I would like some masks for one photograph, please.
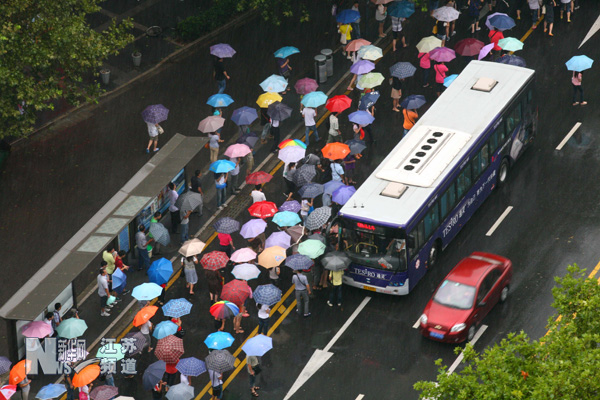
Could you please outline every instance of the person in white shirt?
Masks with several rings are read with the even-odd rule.
[[[317,116],[316,110],[314,108],[306,107],[302,110],[302,114],[304,118],[305,124],[305,143],[308,147],[309,143],[309,136],[310,130],[314,132],[317,142],[320,140],[317,129],[315,119]]]
[[[265,195],[262,190],[262,185],[255,185],[255,189],[251,192],[250,196],[252,197],[254,203],[267,200]]]
[[[280,122],[279,120],[271,119],[271,134],[273,137],[273,142],[272,146],[270,150],[272,152],[277,152],[278,150],[278,146],[280,142]]]
[[[329,118],[329,136],[327,142],[328,143],[336,142],[340,142],[341,140],[341,132],[339,128],[339,121],[337,117],[338,113],[331,113],[330,117]]]
[[[168,190],[167,194],[169,201],[169,208],[171,219],[171,233],[177,233],[177,228],[180,223],[180,217],[179,208],[175,204],[180,194],[177,193],[175,184],[171,181],[168,185],[169,190]]]
[[[158,129],[159,124],[154,124],[147,122],[148,133],[149,137],[149,141],[147,146],[146,153],[150,153],[150,148],[153,144],[153,151],[156,152],[160,149],[157,147],[158,141],[159,132]]]
[[[146,344],[148,347],[148,352],[151,352],[153,348],[151,346],[151,336],[150,334],[153,328],[153,325],[149,319],[148,321],[140,326],[139,329],[146,339]]]

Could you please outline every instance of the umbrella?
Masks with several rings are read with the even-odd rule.
[[[457,20],[459,18],[460,12],[453,8],[454,7],[444,6],[438,8],[433,11],[432,15],[436,20],[445,22],[449,22]]]
[[[241,228],[240,232],[241,236],[247,239],[254,238],[256,237],[265,231],[267,224],[263,219],[252,219],[244,224]]]
[[[251,205],[248,209],[251,216],[261,218],[263,219],[274,216],[278,211],[277,207],[274,202],[264,201],[259,201],[261,202],[256,202]]]
[[[259,276],[261,272],[254,264],[245,263],[243,264],[239,264],[234,267],[231,273],[233,274],[236,279],[244,280],[248,281],[254,279],[255,279]]]
[[[251,249],[247,247],[244,248],[240,249],[239,249],[234,252],[231,256],[231,261],[236,262],[247,262],[256,259],[257,254]]]
[[[324,193],[327,194],[332,195],[334,191],[343,186],[344,186],[343,182],[339,181],[335,181],[333,180],[324,184]]]
[[[287,266],[294,270],[304,270],[310,268],[314,263],[311,258],[310,258],[305,255],[299,254],[294,254],[286,259],[285,264]]]
[[[283,77],[279,75],[275,75],[273,74],[260,83],[261,88],[266,92],[284,92],[286,89],[288,84],[287,80]]]
[[[226,284],[222,287],[221,298],[237,305],[240,307],[244,302],[251,294],[251,290],[249,286],[246,282],[240,280],[234,279]]]
[[[302,197],[303,198],[314,198],[322,194],[323,194],[324,189],[322,184],[314,183],[310,183],[303,186],[302,186],[298,192]]]
[[[204,361],[198,359],[194,357],[187,357],[189,358],[184,358],[179,361],[176,366],[177,370],[182,374],[188,376],[198,376],[207,371]]]
[[[390,67],[390,74],[394,77],[400,79],[404,79],[410,77],[414,75],[416,71],[416,67],[414,67],[411,63],[407,62],[399,62]]]
[[[290,117],[292,113],[292,108],[285,104],[278,101],[269,105],[268,108],[267,113],[273,120],[282,121]]]
[[[4,385],[0,387],[0,399],[4,400],[8,400],[9,399],[16,393],[17,389],[17,385]]]
[[[277,246],[287,249],[291,246],[291,237],[286,233],[281,231],[279,232],[275,232],[270,235],[266,240],[265,245],[265,249],[270,247]]]
[[[310,107],[314,108],[322,105],[326,103],[327,99],[327,95],[321,91],[315,91],[307,94],[302,98],[301,103],[306,107]]]
[[[259,304],[271,306],[277,303],[281,300],[282,296],[282,291],[278,288],[272,284],[258,285],[253,293],[253,299]]]
[[[304,149],[308,148],[307,147],[305,143],[298,139],[286,139],[282,141],[281,141],[279,145],[277,146],[281,149],[291,146],[300,147]]]
[[[583,55],[577,55],[579,56],[574,56],[566,62],[566,66],[569,71],[573,71],[580,72],[588,69],[592,67],[594,60],[593,60],[587,56]]]
[[[361,76],[357,83],[360,87],[367,88],[372,88],[381,85],[381,84],[385,79],[381,73],[377,72],[371,72]]]
[[[463,56],[475,56],[479,55],[480,51],[485,46],[483,42],[474,38],[468,38],[461,40],[454,46],[455,52]]]
[[[254,132],[244,132],[236,141],[236,143],[246,144],[247,145],[251,148],[253,148],[258,140],[258,133]]]
[[[309,78],[303,78],[299,80],[298,80],[294,86],[295,89],[297,93],[301,95],[305,95],[316,90],[318,86],[318,84],[315,79]]]
[[[44,400],[48,399],[52,399],[58,397],[66,392],[66,388],[64,384],[49,384],[44,386],[43,386],[37,394],[36,398]]]
[[[175,206],[180,210],[184,210],[186,211],[193,210],[197,208],[203,204],[202,195],[198,193],[190,191],[187,191],[179,196],[176,202],[175,201]]]
[[[294,183],[298,186],[302,186],[307,184],[311,182],[315,177],[317,173],[316,170],[316,166],[314,165],[305,164],[295,170],[292,179]]]
[[[164,305],[162,306],[163,314],[168,317],[179,318],[190,313],[193,304],[187,300],[183,298],[179,298],[177,299],[173,299],[169,301]]]
[[[387,12],[390,16],[398,18],[407,18],[414,14],[415,10],[414,3],[409,1],[396,1],[391,3],[388,7]]]
[[[442,41],[438,38],[434,36],[429,36],[420,40],[418,44],[416,46],[420,54],[421,53],[428,53],[435,48],[443,46],[442,45]]]
[[[505,55],[495,60],[496,62],[511,65],[522,67],[526,67],[526,63],[524,59],[521,57],[514,55]]]
[[[149,277],[150,282],[153,282],[159,285],[166,284],[173,273],[173,267],[171,261],[170,261],[163,257],[153,262],[147,272]]]
[[[213,224],[214,229],[219,233],[228,234],[234,233],[240,229],[240,223],[236,220],[230,217],[225,217],[220,219]]]
[[[504,31],[512,28],[516,26],[515,22],[512,18],[505,14],[501,13],[495,13],[488,16],[486,20],[486,26],[491,30],[494,28],[500,31]]]
[[[332,195],[332,200],[337,203],[341,205],[342,205],[346,204],[349,199],[353,196],[357,189],[353,186],[343,186],[334,191]]]
[[[315,230],[321,227],[326,224],[331,216],[331,208],[324,206],[316,209],[308,215],[305,225],[307,229],[311,230]]]
[[[101,370],[99,365],[90,365],[86,366],[77,373],[76,372],[72,380],[73,386],[79,388],[89,384],[95,380],[100,374]],[[163,372],[164,375],[164,369]]]
[[[425,97],[421,95],[409,95],[400,103],[403,108],[412,110],[417,109],[424,105],[426,101]]]
[[[382,49],[376,46],[372,45],[365,45],[360,48],[357,53],[358,57],[367,60],[375,61],[384,56],[383,55]]]
[[[118,389],[114,386],[106,385],[96,386],[90,393],[90,398],[93,400],[109,400],[115,397],[118,393]]]
[[[295,200],[291,200],[283,203],[279,208],[280,211],[284,211],[299,212],[301,208],[301,206],[299,202]]]
[[[229,95],[225,94],[217,94],[210,96],[208,100],[207,99],[207,104],[213,107],[217,108],[226,107],[233,103],[235,101]]]
[[[351,262],[351,260],[344,252],[338,251],[334,251],[326,254],[322,257],[321,262],[325,269],[336,271],[343,270],[347,268]]]
[[[127,278],[126,274],[122,272],[119,268],[116,268],[112,276],[112,281],[113,289],[124,288],[127,280]]]
[[[154,387],[162,378],[165,373],[166,367],[166,363],[162,359],[148,366],[144,372],[142,379],[144,389],[147,391],[151,391]]]
[[[145,108],[142,112],[142,117],[145,122],[153,124],[157,124],[166,120],[168,116],[169,111],[164,105],[160,104],[152,105]]]
[[[286,249],[280,246],[272,246],[267,248],[260,253],[258,257],[258,263],[265,268],[269,269],[278,266],[285,260],[286,256]]]
[[[190,400],[194,398],[194,387],[184,383],[180,383],[169,387],[169,389],[165,397],[170,400]]]
[[[215,271],[222,268],[226,266],[229,259],[226,253],[221,251],[213,251],[206,254],[201,258],[200,262],[204,269]]]
[[[207,369],[220,373],[225,372],[234,368],[236,358],[228,351],[226,350],[213,350],[205,359]]]
[[[457,74],[452,74],[454,75],[446,76],[448,77],[444,78],[444,83],[442,84],[446,87],[449,87],[450,85],[458,76]]]
[[[271,92],[267,92],[262,94],[258,97],[258,98],[256,102],[261,108],[268,108],[269,105],[273,103],[278,101],[281,102],[282,98],[278,93]]]
[[[498,46],[504,50],[507,51],[517,51],[522,49],[524,44],[519,40],[513,37],[508,37],[506,38],[500,39],[498,42]]]
[[[158,307],[156,306],[148,305],[144,307],[135,315],[135,316],[133,320],[133,325],[137,327],[141,326],[142,325],[152,318],[156,313],[158,309]]]
[[[366,94],[360,99],[358,107],[359,110],[366,110],[373,106],[376,103],[380,96],[380,93],[377,91],[373,91]]]
[[[314,165],[320,165],[321,163],[320,157],[313,153],[309,153],[305,158],[303,162],[303,164]]]
[[[308,239],[312,239],[317,240],[324,244],[327,244],[327,239],[321,234],[315,233],[308,236],[307,240]]]
[[[364,141],[357,139],[352,139],[345,142],[349,147],[350,149],[350,154],[353,154],[352,155],[361,153],[367,147],[364,142]],[[337,182],[342,183],[339,181],[329,181],[332,182]]]
[[[352,100],[348,96],[344,95],[337,95],[327,100],[325,107],[330,111],[334,113],[343,111],[347,109],[351,106]],[[370,62],[369,60],[365,62]]]
[[[75,318],[68,318],[70,319],[63,320],[57,328],[57,332],[59,337],[71,339],[76,338],[82,336],[88,327],[85,321],[81,319]],[[114,273],[113,275],[113,284],[114,282]]]
[[[445,47],[439,47],[435,49],[434,49],[429,53],[432,60],[439,62],[448,62],[456,58],[455,51],[449,48]]]
[[[111,362],[115,362],[121,360],[125,358],[126,354],[122,347],[122,344],[118,343],[108,343],[105,345],[100,347],[97,352],[96,355],[97,358],[105,359]]]
[[[256,109],[246,106],[237,109],[232,112],[231,120],[239,126],[242,125],[249,125],[258,118],[258,115]]]
[[[31,338],[43,338],[47,336],[52,335],[54,330],[53,330],[52,326],[43,321],[33,321],[21,327],[21,334],[26,337]]]
[[[220,350],[230,347],[233,343],[235,339],[230,333],[226,332],[215,332],[208,335],[204,342],[209,349],[213,349]]]
[[[292,226],[296,225],[301,222],[301,220],[297,213],[295,213],[288,211],[280,211],[273,217],[272,221],[276,224],[281,227],[288,226]]]
[[[204,249],[206,245],[205,243],[194,237],[193,239],[186,241],[179,250],[179,254],[183,255],[184,257],[188,257],[196,255],[201,253]]]
[[[291,46],[286,46],[281,48],[274,53],[275,58],[284,58],[284,59],[294,54],[300,53],[299,49],[295,47]]]
[[[322,242],[313,239],[309,239],[301,243],[298,247],[298,252],[301,254],[314,259],[318,257],[324,253],[326,246]]]
[[[324,146],[321,150],[325,158],[332,160],[336,160],[345,158],[350,153],[350,149],[348,145],[344,143],[338,142],[332,142]]]
[[[150,226],[149,231],[152,236],[155,240],[157,242],[165,246],[167,246],[170,242],[170,236],[169,231],[165,228],[163,224],[159,222],[151,223]],[[114,281],[113,284],[114,286]]]
[[[336,16],[336,21],[341,24],[348,24],[353,23],[360,19],[360,13],[357,11],[351,9],[347,9],[339,12]]]
[[[304,227],[302,226],[296,225],[298,226],[291,226],[285,229],[285,231],[292,239],[292,243],[295,244],[305,235],[306,231]]]
[[[246,176],[246,183],[252,185],[261,185],[270,182],[273,177],[272,175],[263,171],[257,171]]]
[[[157,283],[148,282],[139,285],[134,288],[131,295],[135,298],[140,301],[151,300],[159,296],[162,292],[163,288],[156,284]]]
[[[304,158],[305,156],[306,150],[299,146],[287,146],[280,150],[278,154],[278,158],[285,163],[296,162]]]
[[[495,45],[494,43],[489,43],[482,48],[479,53],[478,60],[480,60],[484,58],[491,52]]]
[[[168,336],[158,340],[155,351],[155,354],[158,359],[166,362],[164,363],[174,364],[178,362],[180,357],[184,352],[183,340],[173,335]]]
[[[236,165],[233,161],[225,160],[221,159],[214,162],[210,165],[209,170],[216,173],[227,173],[235,169]]]
[[[350,121],[360,125],[365,126],[370,124],[376,119],[368,112],[363,110],[359,110],[354,112],[350,114],[349,115],[348,117]],[[340,159],[343,158],[342,156]]]
[[[358,51],[362,46],[370,45],[372,43],[367,40],[360,38],[361,39],[357,39],[353,40],[346,45],[345,51],[350,52]]]
[[[140,354],[146,345],[148,344],[145,336],[140,332],[128,332],[121,341],[121,343],[123,346],[123,350],[127,356],[132,356],[136,354]]]
[[[359,60],[351,66],[350,71],[354,74],[361,75],[370,72],[375,69],[375,65],[372,61],[366,60]]]
[[[223,127],[225,119],[220,116],[213,115],[205,118],[199,123],[198,128],[201,132],[205,133],[214,132]]]
[[[7,357],[1,356],[0,357],[0,375],[2,375],[10,371],[10,367],[12,364],[12,363]]]
[[[224,155],[231,158],[235,158],[244,157],[252,151],[248,145],[244,144],[240,144],[236,143],[236,144],[231,145],[225,150]]]
[[[209,311],[211,315],[217,318],[221,319],[233,317],[239,314],[239,307],[235,304],[231,302],[227,301],[220,301],[215,303],[210,307]]]
[[[119,396],[115,398],[113,399],[115,400],[135,400],[135,398],[128,396]]]
[[[245,344],[242,346],[242,350],[246,353],[247,356],[256,356],[261,357],[272,348],[272,338],[261,334],[262,335],[257,335],[247,340]]]
[[[233,56],[236,52],[229,44],[219,43],[221,44],[214,45],[210,47],[210,54],[215,56],[219,58],[229,58]]]

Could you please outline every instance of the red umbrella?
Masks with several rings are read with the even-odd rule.
[[[212,252],[204,254],[200,261],[200,262],[204,269],[211,270],[215,271],[225,267],[230,259],[225,252],[217,251],[212,251]]]
[[[165,363],[172,364],[176,364],[184,352],[183,340],[173,335],[169,335],[159,340],[155,350],[155,354],[159,360],[165,361]]]
[[[481,41],[474,38],[467,38],[457,42],[454,48],[457,53],[463,56],[477,56],[485,44]]]
[[[275,203],[267,201],[261,201],[253,204],[248,208],[248,210],[251,216],[260,218],[264,219],[265,218],[272,217],[279,211]]]
[[[334,112],[341,112],[347,109],[351,106],[352,100],[348,96],[344,95],[337,95],[327,100],[326,107],[329,111]]]
[[[11,396],[15,394],[17,390],[17,386],[15,385],[5,385],[1,387],[0,388],[0,400],[7,400],[11,398]]]
[[[298,94],[303,95],[313,92],[317,89],[318,85],[318,84],[315,79],[308,78],[305,78],[298,80],[294,86],[294,87]]]
[[[241,307],[244,302],[251,294],[251,290],[249,286],[246,282],[236,279],[229,282],[223,286],[221,294],[221,299],[229,301]]]
[[[272,175],[263,171],[257,171],[246,176],[246,182],[247,184],[256,185],[261,185],[265,183],[270,182],[273,177]]]

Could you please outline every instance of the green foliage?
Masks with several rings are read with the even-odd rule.
[[[225,24],[234,16],[245,10],[238,7],[239,3],[238,0],[218,0],[211,7],[197,15],[189,17],[179,23],[177,27],[178,33],[182,40],[190,41],[198,38],[205,34],[210,32]]]
[[[305,22],[309,20],[309,15],[304,3],[302,2],[291,0],[240,0],[238,4],[238,9],[253,9],[259,11],[264,21],[268,21],[275,25],[280,25],[283,19],[291,19],[296,15],[298,15],[298,21]],[[217,0],[218,2],[224,0]]]
[[[0,131],[0,137],[10,136],[21,137],[31,132],[38,111],[53,109],[53,101],[62,97],[75,104],[82,100],[94,101],[100,92],[98,84],[83,84],[83,77],[101,66],[103,60],[111,54],[116,54],[134,38],[126,32],[131,26],[131,21],[123,21],[118,25],[114,23],[104,32],[97,32],[90,28],[84,17],[99,10],[98,3],[102,0],[3,0],[0,4],[0,94],[0,117],[3,125]],[[23,116],[19,111],[18,105],[25,103]]]
[[[553,290],[554,301],[553,306],[558,313],[549,319],[548,334],[539,340],[532,340],[523,332],[510,334],[500,342],[479,353],[469,344],[464,350],[464,370],[447,375],[447,369],[438,359],[439,373],[436,382],[420,381],[413,386],[421,392],[421,399],[453,400],[548,399],[592,399],[600,397],[600,380],[596,379],[600,365],[600,333],[597,315],[600,304],[600,287],[595,279],[588,279],[584,270],[574,265],[569,267],[566,277],[556,279],[557,285]]]

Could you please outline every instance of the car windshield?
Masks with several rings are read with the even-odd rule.
[[[442,305],[454,308],[466,310],[471,308],[474,302],[476,287],[463,284],[449,280],[445,280],[438,289],[433,299],[436,302]]]

